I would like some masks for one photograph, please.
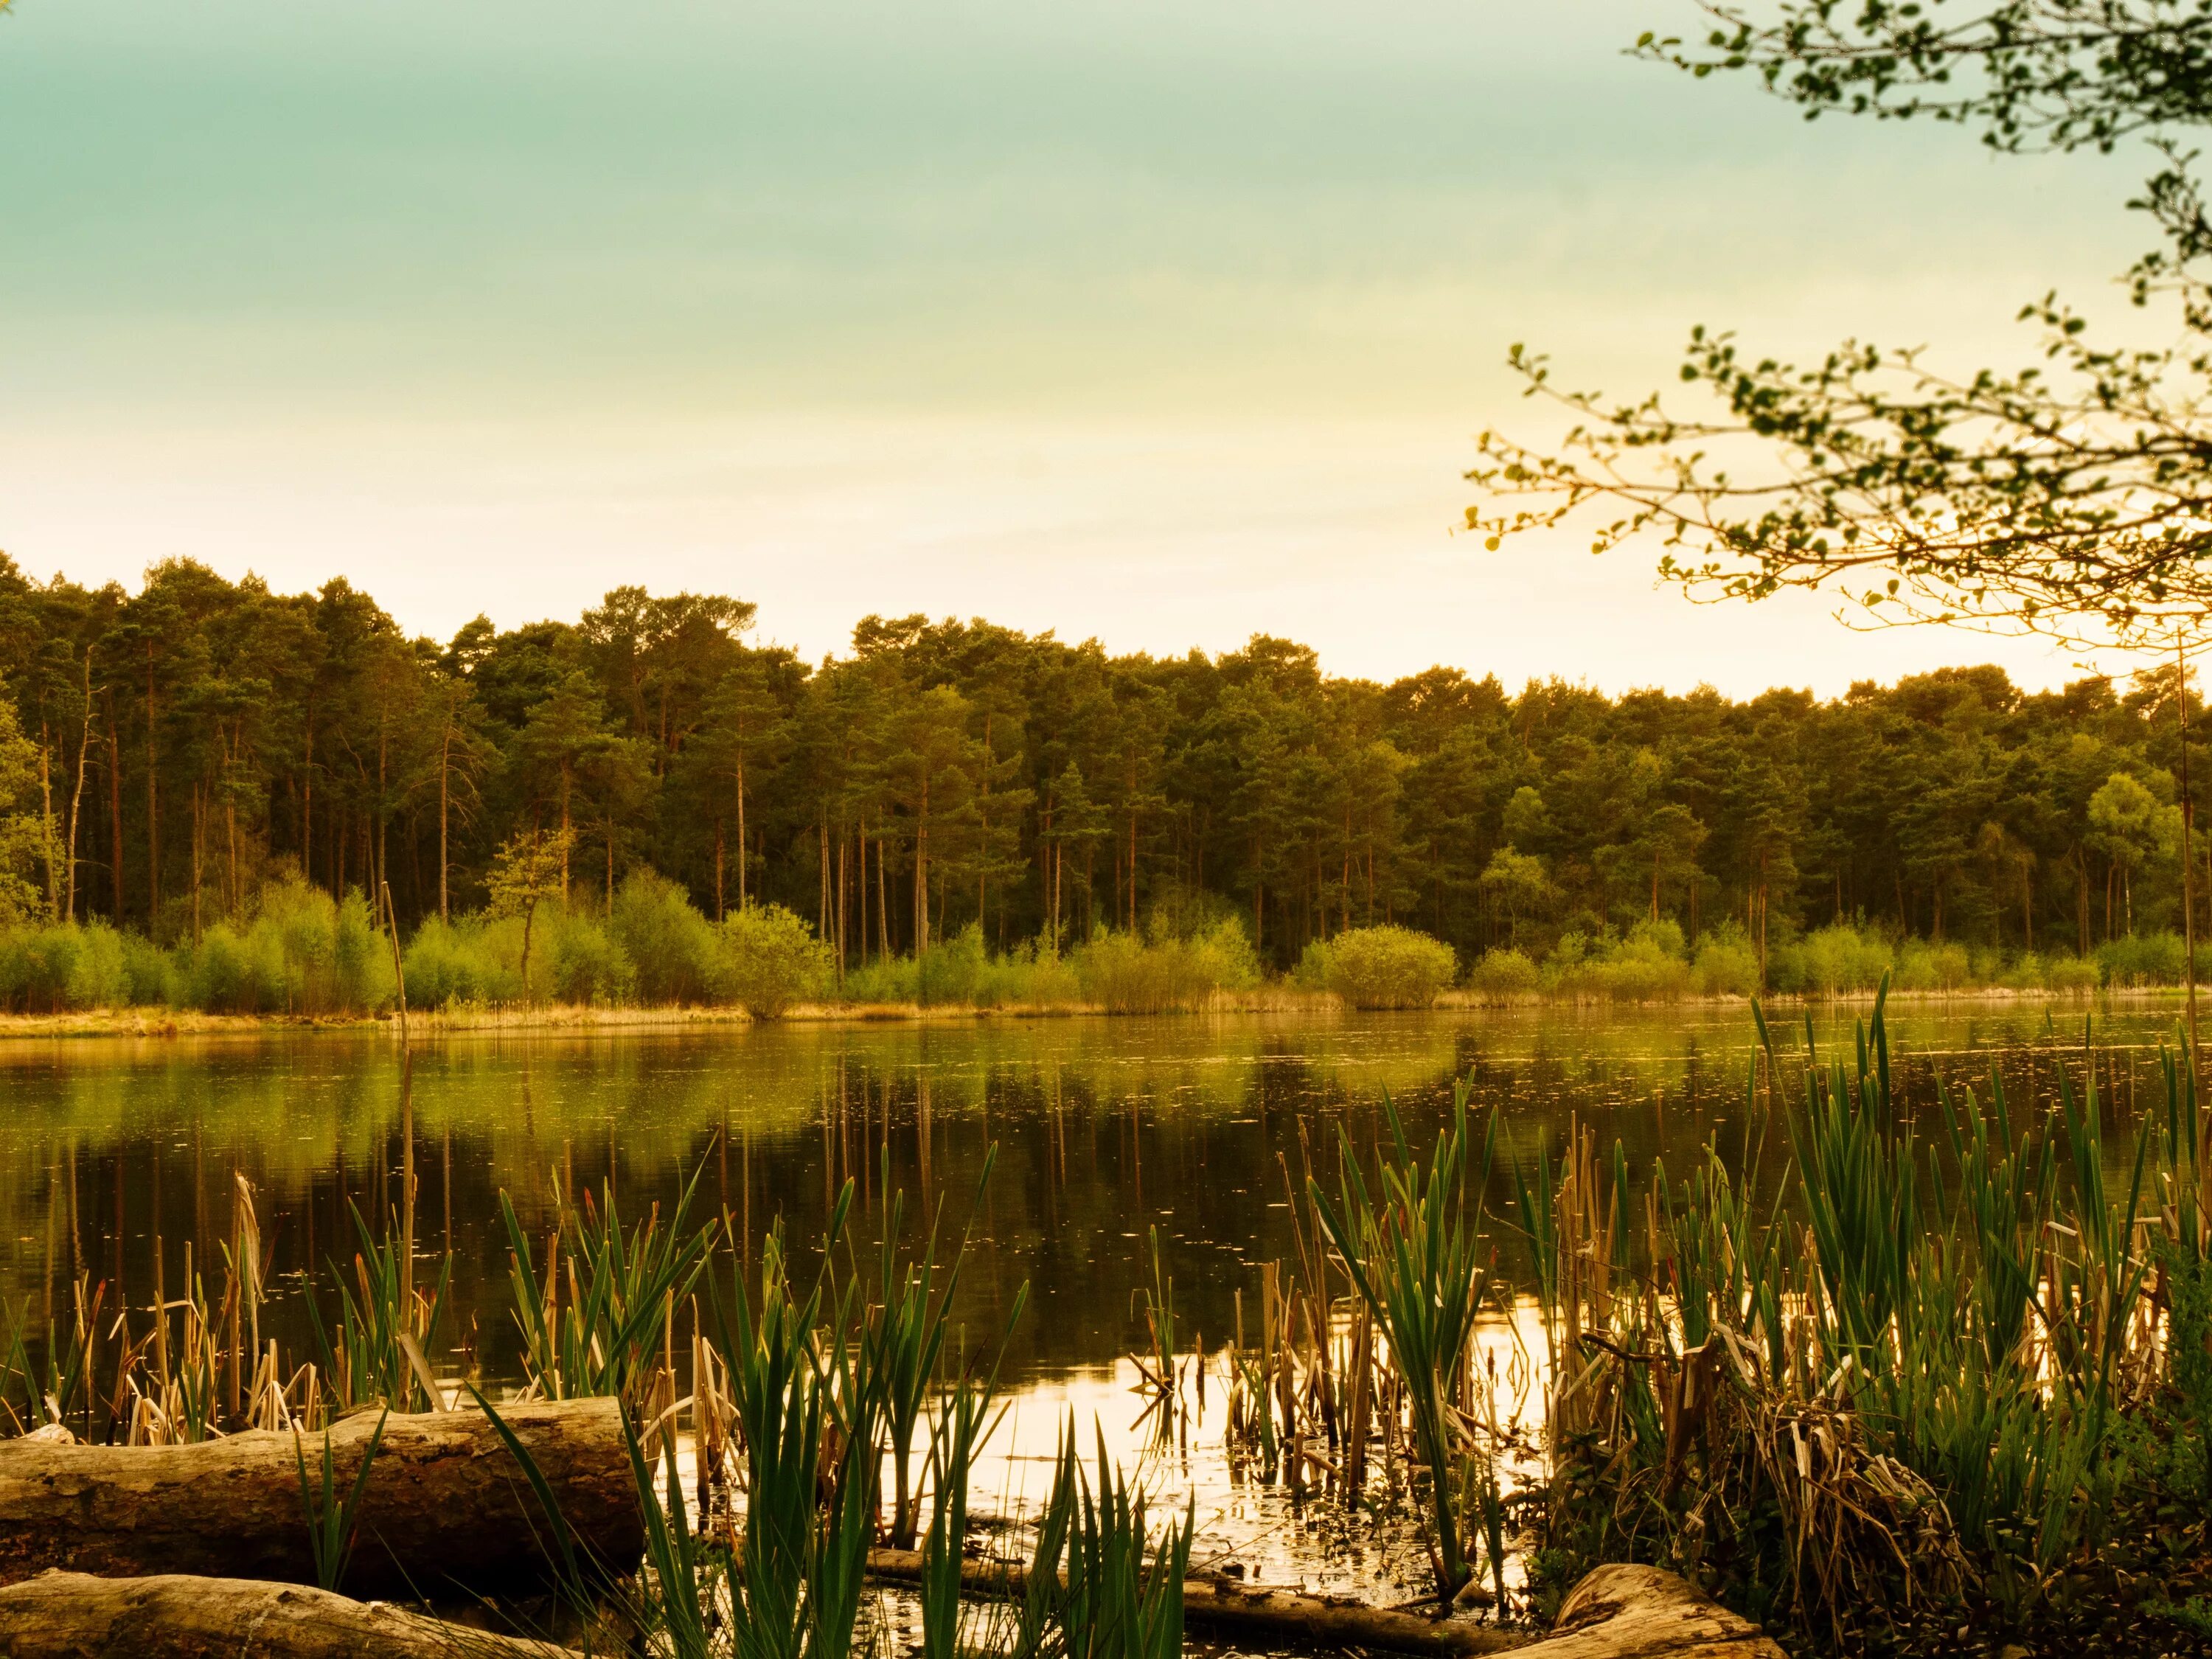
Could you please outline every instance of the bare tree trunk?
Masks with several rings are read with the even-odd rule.
[[[204,834],[204,782],[196,780],[193,787],[191,805],[191,859],[192,878],[191,916],[195,946],[200,942],[202,935],[202,896]]]
[[[70,805],[67,852],[65,921],[74,922],[76,890],[77,850],[84,784],[93,722],[93,694],[89,678],[92,652],[88,647],[85,657],[83,687],[84,708],[76,774]]]
[[[125,915],[125,866],[122,809],[121,772],[122,758],[112,690],[108,696],[108,757],[112,915],[116,927],[122,927]]]
[[[41,721],[40,781],[42,797],[42,830],[41,840],[46,871],[47,915],[51,919],[59,909],[58,873],[56,867],[54,820],[51,776],[49,737],[46,722]]]
[[[148,921],[149,935],[154,930],[161,903],[159,828],[157,790],[158,775],[156,751],[156,709],[151,643],[148,647],[146,691],[146,787],[148,872]]]
[[[441,738],[441,750],[439,779],[439,912],[441,921],[449,921],[449,785],[452,737],[450,717]]]

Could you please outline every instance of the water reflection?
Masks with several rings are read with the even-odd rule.
[[[0,1287],[40,1324],[80,1272],[125,1286],[134,1307],[149,1301],[157,1247],[170,1285],[190,1243],[204,1263],[229,1231],[234,1174],[253,1183],[278,1277],[351,1254],[356,1207],[375,1224],[398,1207],[411,1155],[418,1251],[454,1255],[453,1310],[439,1365],[507,1382],[520,1375],[498,1194],[542,1237],[559,1191],[611,1187],[627,1215],[672,1205],[687,1181],[749,1241],[779,1218],[799,1246],[816,1238],[841,1183],[854,1182],[863,1243],[880,1223],[885,1180],[908,1194],[908,1215],[975,1221],[975,1253],[954,1316],[976,1342],[991,1340],[1024,1282],[1031,1311],[1012,1334],[1006,1370],[1026,1391],[994,1474],[1009,1501],[1037,1480],[1066,1409],[1103,1423],[1116,1453],[1146,1463],[1164,1500],[1195,1494],[1206,1550],[1236,1549],[1271,1577],[1339,1585],[1351,1571],[1420,1584],[1407,1528],[1352,1538],[1330,1511],[1233,1479],[1219,1436],[1220,1395],[1185,1443],[1147,1449],[1132,1426],[1139,1408],[1123,1356],[1138,1339],[1149,1228],[1159,1226],[1185,1331],[1218,1348],[1265,1262],[1294,1258],[1291,1195],[1309,1167],[1332,1171],[1340,1139],[1364,1152],[1383,1134],[1386,1097],[1419,1140],[1440,1117],[1455,1078],[1470,1077],[1477,1109],[1499,1111],[1508,1156],[1528,1159],[1578,1118],[1642,1178],[1656,1158],[1680,1180],[1706,1144],[1779,1167],[1784,1136],[1759,1137],[1768,1090],[1753,1080],[1753,1033],[1741,1009],[1359,1018],[994,1021],[964,1025],[822,1026],[443,1040],[418,1047],[404,1069],[395,1044],[374,1034],[0,1045],[0,1206],[9,1220]],[[1997,1060],[2017,1103],[2048,1097],[2058,1066],[2080,1066],[2078,1012],[1975,1004],[1902,1009],[1893,1020],[1907,1101],[1926,1104],[1937,1075],[1975,1082]],[[2154,1079],[2154,1050],[2174,1011],[2141,1004],[2100,1016],[2098,1062],[2119,1114]],[[270,1306],[265,1328],[295,1351],[307,1340],[295,1286]],[[1856,1011],[1816,1016],[1812,1040],[1843,1054]],[[1802,1026],[1777,1030],[1788,1070],[1807,1040]],[[996,1176],[977,1194],[987,1149],[997,1146]],[[1501,1267],[1518,1269],[1513,1240],[1499,1238]]]

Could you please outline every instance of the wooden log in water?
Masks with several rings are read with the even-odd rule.
[[[383,1603],[368,1603],[301,1585],[182,1575],[116,1579],[53,1570],[0,1589],[0,1659],[580,1659],[571,1649],[455,1626]]]
[[[112,1577],[178,1573],[312,1584],[316,1578],[292,1434],[255,1431],[194,1444],[139,1448],[0,1441],[0,1585],[56,1567]],[[490,1421],[477,1410],[390,1416],[368,1478],[344,1589],[362,1595],[440,1598],[457,1592],[503,1595],[545,1583],[548,1523],[520,1468]],[[642,1525],[617,1401],[598,1399],[502,1407],[500,1414],[544,1474],[574,1533],[616,1572],[632,1570],[642,1555]],[[346,1418],[331,1431],[338,1491],[349,1491],[378,1419],[369,1412]],[[319,1498],[323,1440],[319,1432],[298,1439]]]
[[[1521,1659],[1785,1659],[1780,1649],[1750,1623],[1727,1611],[1676,1575],[1648,1566],[1619,1565],[1595,1568],[1570,1593],[1553,1635],[1542,1637],[1462,1619],[1438,1620],[1359,1601],[1209,1576],[1185,1582],[1185,1626],[1218,1636],[1269,1645],[1357,1648],[1459,1659],[1512,1651]],[[871,1575],[890,1582],[918,1583],[923,1561],[920,1551],[875,1550],[867,1559]],[[1019,1593],[1024,1573],[984,1562],[964,1565],[963,1583],[977,1593]]]
[[[1646,1565],[1611,1565],[1595,1569],[1578,1582],[1564,1603],[1553,1635],[1521,1650],[1521,1659],[1786,1659],[1783,1650],[1755,1625],[1731,1613],[1675,1574]]]

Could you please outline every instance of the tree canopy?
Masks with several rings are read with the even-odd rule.
[[[812,664],[749,637],[749,605],[622,589],[578,622],[470,623],[446,641],[414,637],[344,581],[291,596],[183,562],[155,566],[139,592],[33,580],[0,562],[0,902],[14,915],[107,919],[167,944],[253,914],[264,893],[296,878],[334,897],[389,885],[401,921],[560,901],[599,914],[634,876],[657,872],[710,919],[779,903],[814,927],[847,964],[979,932],[994,948],[1133,927],[1195,937],[1233,918],[1276,968],[1353,927],[1399,923],[1449,941],[1463,957],[1654,924],[1772,936],[1855,916],[1921,936],[2069,953],[2179,916],[2174,675],[2025,694],[1993,667],[1951,669],[1821,701],[1801,692],[1606,695],[1552,679],[1518,688],[1443,666],[1387,683],[1327,675],[1310,648],[1265,635],[1224,654],[1128,655],[975,621],[866,617],[848,652]]]

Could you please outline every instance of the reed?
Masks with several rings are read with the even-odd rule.
[[[1923,1146],[1899,1108],[1881,995],[1847,1059],[1821,1065],[1808,1040],[1795,1103],[1783,1107],[1793,1158],[1778,1187],[1760,1191],[1753,1140],[1733,1176],[1716,1151],[1677,1188],[1657,1170],[1639,1242],[1624,1224],[1627,1171],[1617,1150],[1610,1180],[1584,1134],[1556,1170],[1540,1156],[1530,1180],[1516,1173],[1514,1207],[1553,1347],[1547,1390],[1553,1440],[1542,1524],[1530,1574],[1540,1597],[1595,1559],[1655,1559],[1701,1575],[1744,1612],[1789,1620],[1838,1650],[1857,1645],[1868,1622],[1972,1593],[2024,1619],[2064,1564],[2085,1560],[2148,1506],[2212,1490],[2201,1430],[2212,1373],[2203,1346],[2212,1310],[2197,1273],[2207,1254],[2194,1079],[2186,1058],[2166,1060],[2166,1100],[2125,1154],[2108,1144],[2094,1053],[2060,1075],[2053,1109],[2023,1127],[1994,1073],[1986,1092],[1938,1085],[1939,1140]],[[1778,1083],[1785,1070],[1761,1019],[1761,1060]],[[1762,1118],[1755,1068],[1747,1119]]]
[[[340,1588],[352,1551],[362,1501],[390,1413],[388,1407],[381,1413],[349,1485],[339,1481],[330,1429],[322,1432],[319,1480],[311,1478],[301,1435],[295,1430],[294,1444],[302,1504],[318,1586],[334,1592]]]
[[[940,1206],[917,1256],[907,1259],[898,1249],[904,1217],[904,1194],[891,1188],[888,1146],[881,1155],[882,1188],[890,1194],[877,1264],[874,1305],[865,1311],[857,1342],[852,1398],[872,1392],[888,1440],[894,1488],[890,1538],[894,1547],[912,1548],[917,1534],[920,1497],[912,1486],[914,1448],[925,1406],[936,1388],[949,1327],[951,1306],[964,1267],[970,1234],[965,1228],[949,1261],[939,1261]],[[988,1184],[997,1158],[995,1145],[986,1151],[977,1194]]]
[[[1408,1145],[1395,1106],[1384,1097],[1393,1151],[1376,1170],[1380,1199],[1371,1197],[1348,1135],[1340,1133],[1339,1195],[1333,1202],[1310,1176],[1307,1186],[1320,1220],[1384,1339],[1411,1407],[1413,1440],[1428,1474],[1439,1595],[1449,1600],[1470,1577],[1453,1496],[1458,1439],[1451,1413],[1467,1373],[1476,1317],[1492,1290],[1469,1200],[1479,1207],[1492,1161],[1495,1120],[1482,1145],[1479,1165],[1472,1160],[1468,1084],[1455,1088],[1451,1116],[1424,1169]]]
[[[1026,1583],[1045,1600],[1034,1622],[1051,1631],[1061,1652],[1098,1659],[1177,1659],[1182,1645],[1182,1592],[1194,1530],[1194,1514],[1188,1512],[1156,1534],[1150,1528],[1144,1498],[1133,1489],[1107,1452],[1103,1429],[1098,1430],[1095,1486],[1082,1464],[1072,1419],[1061,1434],[1054,1486],[1041,1522]]]
[[[922,1651],[927,1659],[1011,1659],[1036,1650],[1027,1634],[1030,1628],[1003,1598],[979,1599],[966,1586],[964,1551],[975,1461],[987,1441],[1003,1420],[1006,1408],[997,1398],[995,1372],[983,1379],[960,1379],[942,1392],[933,1425],[929,1456],[930,1522],[922,1542],[922,1571],[919,1591],[922,1616]]]
[[[442,1258],[435,1279],[428,1291],[416,1287],[404,1244],[397,1236],[378,1240],[356,1206],[349,1206],[357,1239],[351,1282],[336,1261],[329,1266],[340,1304],[335,1328],[325,1323],[315,1295],[304,1297],[317,1354],[337,1406],[343,1409],[380,1401],[403,1412],[443,1407],[427,1363],[442,1323],[452,1271],[451,1256]]]
[[[1178,1335],[1173,1279],[1166,1271],[1159,1229],[1156,1224],[1148,1230],[1152,1283],[1141,1290],[1148,1351],[1130,1355],[1141,1379],[1138,1388],[1151,1397],[1144,1413],[1145,1419],[1157,1419],[1159,1433],[1170,1437],[1179,1416],[1181,1385]]]
[[[555,1400],[611,1394],[639,1405],[656,1375],[657,1353],[667,1346],[674,1306],[690,1298],[720,1231],[720,1223],[690,1225],[688,1219],[704,1163],[686,1182],[665,1224],[656,1204],[637,1224],[625,1229],[611,1182],[578,1204],[562,1198],[539,1274],[528,1238],[505,1191],[501,1193],[501,1209],[509,1248],[509,1280],[532,1387]]]

